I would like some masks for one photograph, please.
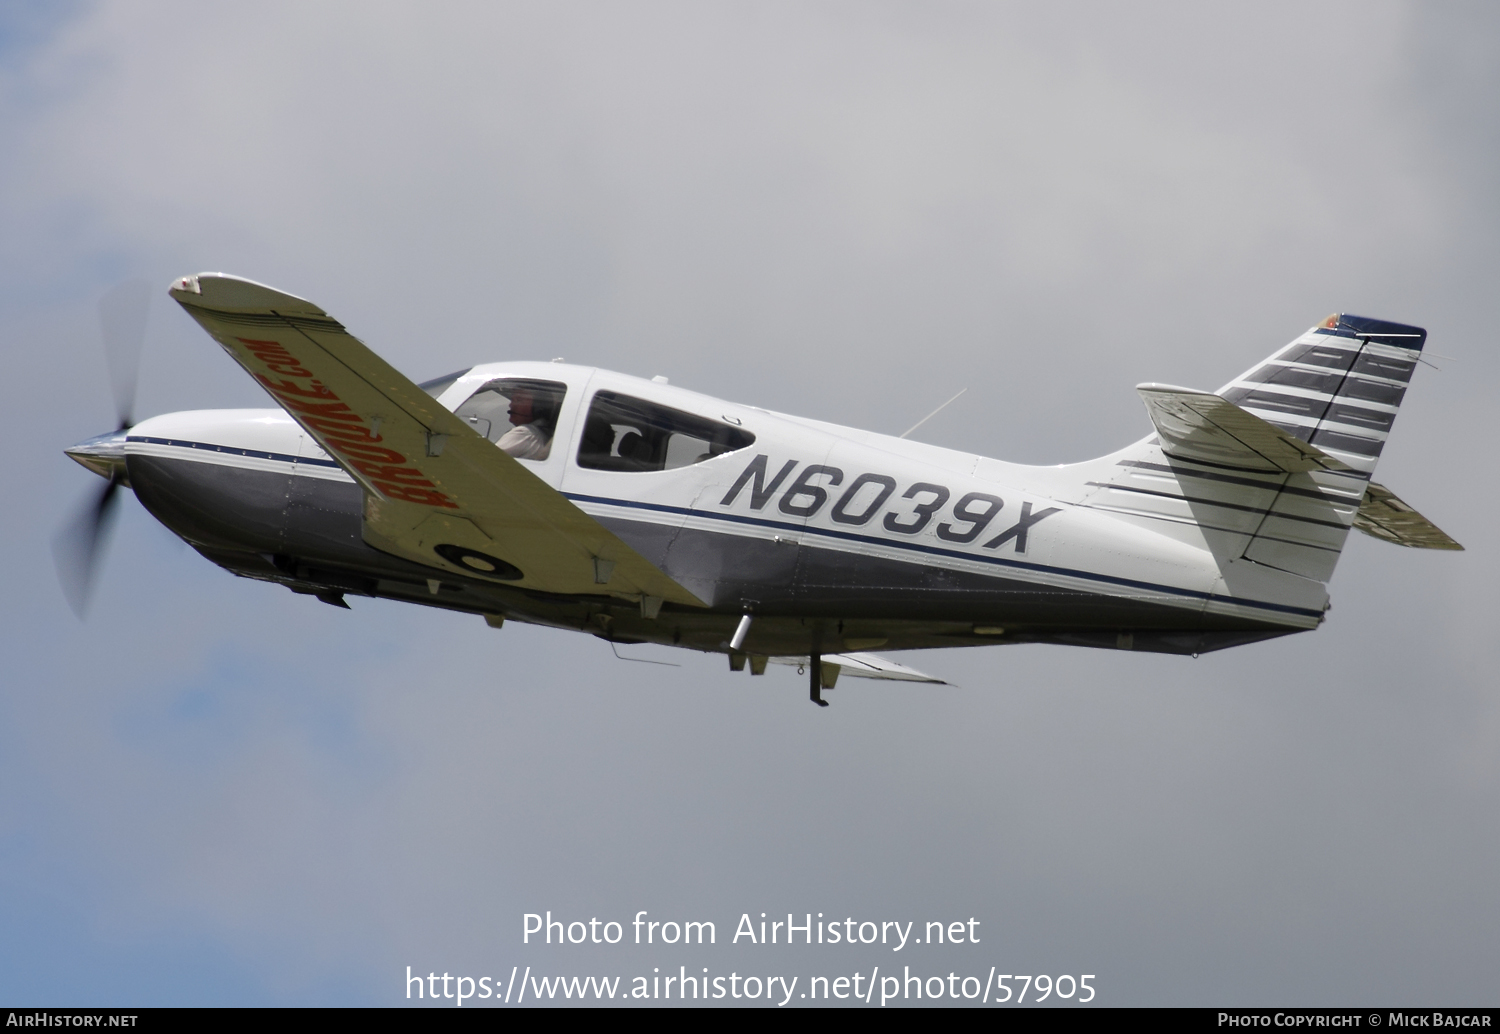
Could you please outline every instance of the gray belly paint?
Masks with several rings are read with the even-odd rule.
[[[133,454],[128,461],[130,481],[146,510],[210,559],[235,573],[288,585],[300,593],[329,589],[476,613],[496,613],[547,625],[586,631],[617,641],[654,642],[722,652],[739,613],[753,609],[768,641],[785,653],[805,652],[814,640],[836,650],[848,622],[850,637],[884,635],[889,649],[994,644],[973,634],[974,623],[1006,625],[1006,642],[1052,642],[1173,653],[1199,653],[1289,633],[1282,627],[1141,601],[820,548],[614,518],[600,521],[672,577],[705,598],[711,610],[667,607],[659,620],[643,619],[631,604],[607,597],[558,597],[460,576],[382,553],[365,544],[361,534],[362,490],[353,483]],[[440,581],[440,593],[429,592],[427,579]]]
[[[916,619],[1022,625],[1240,632],[1283,631],[1285,627],[1238,617],[1202,613],[1195,609],[1074,589],[1045,586],[1014,578],[959,571],[916,562],[892,560],[803,544],[795,546],[686,527],[677,532],[662,568],[675,579],[713,586],[711,602],[715,608],[816,617]],[[631,546],[648,538],[650,524],[614,518],[600,520]]]

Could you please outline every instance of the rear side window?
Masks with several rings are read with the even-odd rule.
[[[617,471],[658,471],[683,467],[751,445],[755,436],[741,428],[610,391],[596,392],[586,419],[578,453],[579,467]]]

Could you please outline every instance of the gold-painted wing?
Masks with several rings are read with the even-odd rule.
[[[374,548],[430,566],[546,592],[570,595],[604,594],[641,600],[646,611],[663,600],[693,606],[706,605],[520,463],[481,436],[364,345],[316,305],[265,286],[226,275],[206,273],[176,281],[170,294],[365,490],[363,538]]]

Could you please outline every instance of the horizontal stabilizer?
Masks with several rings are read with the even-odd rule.
[[[949,685],[944,680],[925,674],[907,666],[872,653],[822,654],[822,663],[838,665],[841,673],[853,677],[944,685]],[[806,656],[774,656],[768,659],[774,664],[806,666],[811,660]]]
[[[1217,395],[1171,384],[1136,384],[1166,451],[1184,458],[1247,467],[1270,467],[1294,475],[1313,470],[1349,470],[1346,464],[1270,423]]]
[[[1148,383],[1136,386],[1168,454],[1198,461],[1290,473],[1302,473],[1318,470],[1344,471],[1351,468],[1327,453],[1217,395],[1206,392],[1160,384]]]
[[[1462,546],[1383,486],[1373,482],[1369,485],[1353,525],[1365,534],[1406,547],[1452,550],[1464,550]]]

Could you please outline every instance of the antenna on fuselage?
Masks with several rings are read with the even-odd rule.
[[[963,388],[951,398],[942,404],[909,428],[898,437],[902,439],[906,438],[913,432],[940,412],[967,391],[967,388]]]

